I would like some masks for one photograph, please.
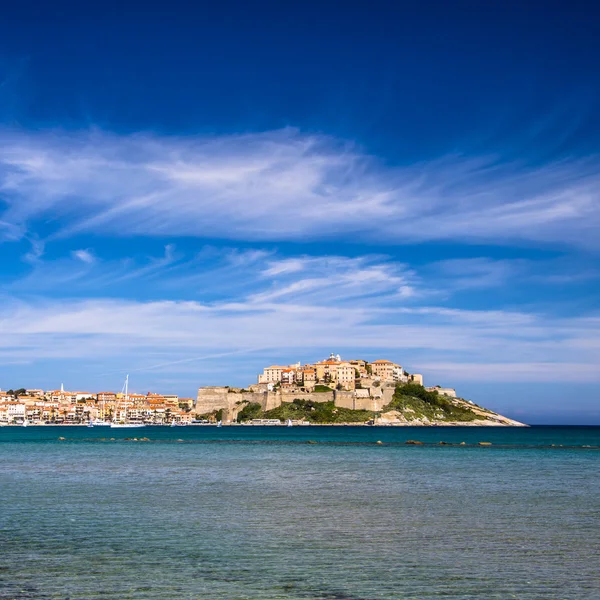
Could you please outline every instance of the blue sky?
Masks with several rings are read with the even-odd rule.
[[[21,3],[4,10],[0,36],[0,387],[119,389],[127,372],[135,389],[194,395],[199,384],[248,384],[265,363],[313,361],[335,351],[345,357],[391,358],[413,372],[424,372],[426,383],[455,386],[460,394],[516,418],[537,423],[600,423],[600,237],[600,112],[598,9],[588,2],[429,2],[309,3],[129,3]]]

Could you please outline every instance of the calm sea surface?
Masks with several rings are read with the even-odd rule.
[[[205,427],[149,427],[139,430],[75,427],[0,428],[0,599],[197,599],[319,599],[338,600],[455,598],[474,599],[600,599],[600,428],[529,428]],[[404,445],[409,438],[426,442],[421,446]],[[126,441],[134,436],[151,438],[149,442]],[[479,447],[479,441],[490,441],[493,446]]]

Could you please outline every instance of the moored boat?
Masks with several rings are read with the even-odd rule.
[[[116,417],[110,425],[111,428],[142,428],[146,426],[145,423],[135,422],[124,420],[117,421]],[[128,376],[127,374],[124,386],[125,402],[126,408],[128,403],[129,398],[128,391]],[[118,415],[118,403],[115,412]]]

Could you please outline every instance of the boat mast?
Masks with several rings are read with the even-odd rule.
[[[129,403],[128,390],[128,379],[129,375],[127,373],[125,383],[125,417],[127,417],[127,411]]]

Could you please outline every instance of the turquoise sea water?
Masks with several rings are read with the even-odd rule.
[[[600,428],[379,428],[357,427],[149,427],[139,430],[75,427],[0,428],[0,598],[61,599],[173,598],[370,600],[384,598],[547,599],[600,599]],[[421,447],[404,444],[409,438],[426,442]],[[151,438],[149,442],[126,441],[137,436]],[[476,445],[480,441],[493,442],[488,448]]]

